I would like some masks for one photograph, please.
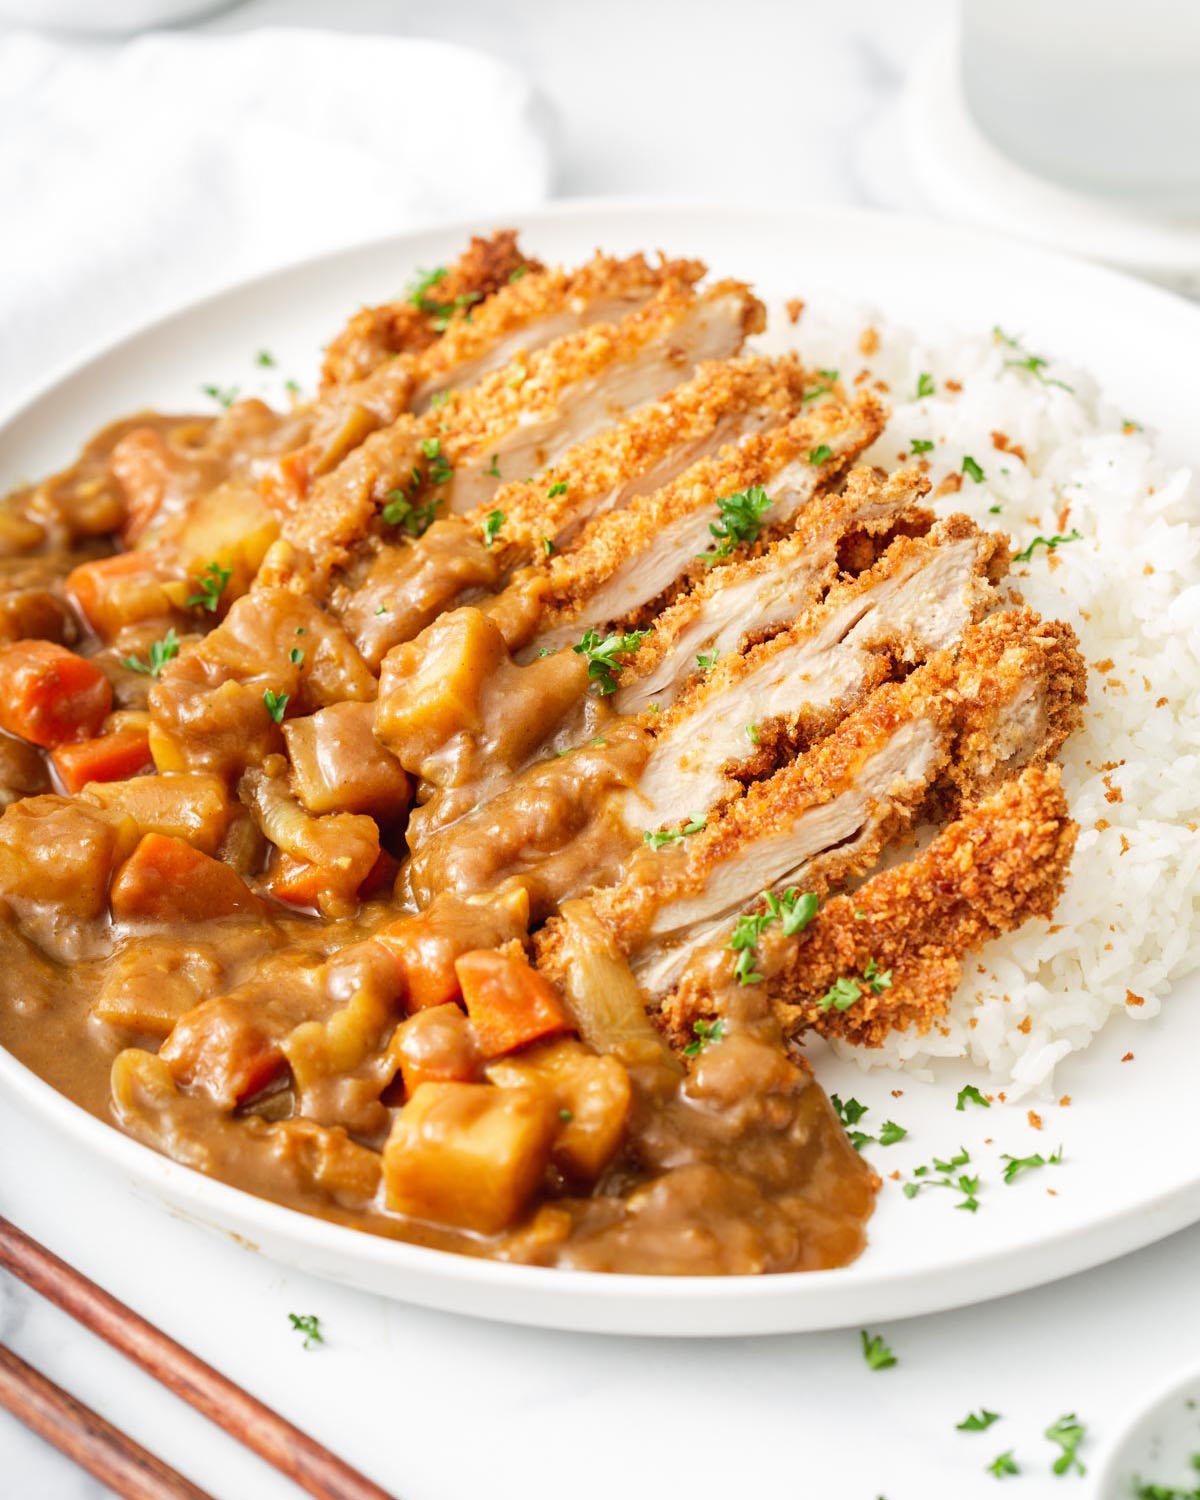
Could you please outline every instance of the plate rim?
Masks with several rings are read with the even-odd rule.
[[[1164,1191],[1156,1191],[1093,1219],[1040,1235],[1033,1242],[894,1270],[883,1266],[854,1274],[852,1268],[752,1276],[659,1276],[563,1270],[499,1262],[411,1244],[322,1220],[256,1195],[168,1158],[78,1105],[0,1047],[0,1087],[30,1104],[56,1133],[79,1143],[167,1206],[245,1242],[241,1227],[275,1242],[395,1276],[386,1296],[506,1322],[561,1329],[706,1337],[842,1328],[867,1319],[910,1316],[992,1300],[1106,1263],[1200,1220],[1200,1176]],[[698,217],[707,222],[766,218],[784,225],[836,221],[846,228],[918,236],[936,232],[953,256],[979,249],[994,257],[999,248],[1013,262],[1070,272],[1087,289],[1118,288],[1127,308],[1131,297],[1200,331],[1200,307],[1166,288],[997,231],[837,204],[813,209],[636,195],[561,199],[538,207],[427,224],[290,259],[251,276],[236,277],[97,341],[60,363],[0,413],[0,440],[60,387],[168,325],[291,274],[315,270],[394,249],[398,257],[423,236],[462,236],[512,221],[531,234],[541,225],[595,220],[602,236],[605,216]],[[501,1306],[470,1306],[469,1292],[487,1286]],[[361,1279],[306,1266],[344,1284],[366,1284]],[[694,1310],[722,1308],[716,1322],[689,1317]],[[624,1305],[625,1319],[605,1320]]]

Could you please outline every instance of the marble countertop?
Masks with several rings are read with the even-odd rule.
[[[638,1500],[668,1491],[696,1500],[765,1495],[822,1500],[965,1500],[994,1493],[986,1462],[1011,1445],[1024,1467],[1015,1492],[1029,1498],[1092,1494],[1090,1479],[1052,1477],[1042,1428],[1074,1409],[1089,1426],[1086,1462],[1144,1396],[1200,1350],[1200,1226],[1094,1272],[1003,1301],[881,1328],[900,1359],[896,1369],[872,1374],[861,1359],[857,1330],[753,1340],[675,1342],[549,1334],[408,1308],[290,1273],[224,1238],[171,1218],[0,1099],[0,1209],[46,1244],[405,1499],[606,1500],[617,1490]],[[938,0],[862,0],[852,8],[763,0],[575,4],[540,0],[444,0],[436,7],[403,0],[253,0],[210,17],[203,30],[285,23],[431,35],[471,43],[500,55],[536,79],[553,111],[561,195],[616,193],[903,206],[909,191],[892,124],[904,72],[947,15]],[[223,1500],[289,1500],[299,1492],[41,1300],[0,1278],[0,1339]],[[106,1492],[7,1417],[0,1414],[0,1494],[19,1500],[96,1500]],[[980,1437],[955,1433],[955,1424],[981,1403],[1006,1415],[1006,1425]],[[306,1352],[287,1313],[319,1314],[327,1342]],[[98,1236],[94,1227],[115,1198],[122,1202],[120,1238]]]

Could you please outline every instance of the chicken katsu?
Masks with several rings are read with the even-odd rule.
[[[386,1237],[515,1263],[658,1275],[773,1273],[844,1266],[861,1252],[880,1180],[847,1137],[804,1052],[814,1035],[869,1049],[945,1018],[970,955],[1056,907],[1076,838],[1055,758],[1080,721],[1087,677],[1070,624],[1040,617],[1009,588],[1010,538],[961,514],[934,515],[924,474],[863,461],[889,420],[880,393],[842,385],[835,372],[753,349],[766,313],[754,290],[693,260],[597,254],[580,268],[547,265],[507,230],[472,241],[454,264],[418,271],[403,297],[358,311],[327,346],[317,395],[282,412],[250,398],[215,416],[141,414],[110,425],[62,472],[11,493],[0,507],[0,944],[5,962],[0,1043],[68,1097],[158,1152],[275,1202]]]

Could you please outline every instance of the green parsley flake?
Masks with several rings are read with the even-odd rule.
[[[751,742],[757,746],[760,742],[760,731],[758,723],[751,723],[746,726],[746,733]]]
[[[439,486],[448,482],[453,476],[454,471],[443,452],[440,438],[422,440],[420,446],[424,455],[429,462],[428,479],[432,485]]]
[[[236,401],[239,393],[239,387],[233,386],[222,388],[211,384],[201,386],[202,392],[211,399],[217,402],[222,408],[227,409]]]
[[[985,472],[975,459],[969,455],[964,455],[961,471],[976,483],[982,483],[985,479]]]
[[[1057,1152],[1045,1158],[1039,1153],[1019,1158],[1006,1153],[1001,1156],[1007,1164],[1004,1173],[1004,1183],[1011,1183],[1024,1171],[1033,1170],[1044,1166],[1061,1164],[1063,1157],[1063,1149],[1060,1145]]]
[[[291,378],[285,381],[285,388],[292,397],[298,397],[301,392],[301,388],[298,382]]]
[[[553,484],[547,492],[547,498],[551,499],[567,493],[568,489],[568,483],[560,481]]]
[[[491,454],[491,462],[489,467],[484,471],[487,475],[498,478],[502,478],[501,472],[498,466],[498,453]]]
[[[506,383],[509,388],[516,389],[520,387],[528,377],[528,373],[527,368],[523,365],[519,364],[513,367],[513,373]]]
[[[873,993],[879,994],[892,986],[892,970],[881,971],[873,957],[868,960],[863,972],[863,979],[867,981]]]
[[[264,691],[263,699],[272,720],[277,725],[282,723],[290,694],[284,693],[277,694],[269,689]]]
[[[761,933],[774,922],[779,921],[785,936],[796,936],[815,916],[820,900],[814,893],[803,893],[791,886],[779,896],[767,891],[761,895],[767,909],[757,913],[744,914],[737,919],[726,949],[738,955],[734,973],[741,984],[760,983],[764,976],[757,970],[757,945]]]
[[[490,549],[498,535],[505,519],[504,513],[498,509],[492,509],[486,518],[482,530],[485,547]]]
[[[407,533],[415,538],[423,535],[435,518],[438,503],[435,499],[422,506],[415,506],[409,496],[401,489],[388,492],[387,501],[382,510],[382,519],[387,524],[401,526]]]
[[[706,816],[694,817],[677,830],[644,831],[644,842],[654,850],[679,842],[685,837],[701,831],[706,827]]]
[[[528,272],[530,268],[527,264],[522,263],[513,268],[508,277],[508,282],[511,284],[523,278]]]
[[[1043,357],[1031,354],[1023,348],[1018,340],[1007,335],[998,325],[993,330],[993,337],[1015,352],[1020,358],[1005,359],[1004,368],[1016,368],[1031,374],[1042,384],[1056,386],[1073,393],[1073,387],[1058,379],[1048,377],[1044,372],[1049,362]]]
[[[1082,539],[1082,534],[1074,527],[1069,535],[1057,535],[1047,538],[1039,535],[1022,551],[1014,554],[1012,560],[1016,562],[1023,562],[1030,561],[1035,550],[1038,546],[1043,546],[1052,551],[1062,544]]]
[[[934,395],[936,387],[931,374],[927,372],[921,372],[919,375],[914,399],[922,399]]]
[[[979,1414],[971,1413],[961,1422],[956,1425],[956,1430],[968,1432],[975,1432],[987,1430],[990,1426],[1001,1419],[1001,1415],[982,1407]]]
[[[588,677],[600,697],[616,691],[620,665],[615,659],[618,655],[634,652],[651,632],[651,626],[624,633],[615,633],[603,638],[593,629],[589,628],[580,642],[572,648],[576,653],[588,658]]]
[[[962,1200],[954,1208],[975,1213],[978,1208],[979,1177],[958,1173],[958,1168],[969,1164],[970,1158],[966,1148],[960,1147],[959,1152],[947,1160],[934,1158],[931,1166],[920,1166],[913,1170],[913,1181],[903,1185],[904,1196],[913,1200],[925,1187],[943,1187],[952,1189],[962,1194]],[[940,1177],[930,1177],[931,1170],[941,1173]]]
[[[300,648],[294,646],[289,653],[289,659],[293,664],[298,666],[303,663],[305,655],[304,651]]]
[[[985,1097],[975,1085],[966,1085],[958,1092],[956,1103],[956,1111],[965,1111],[967,1101],[984,1108],[990,1108],[990,1100]]]
[[[888,1120],[883,1123],[880,1131],[879,1144],[885,1147],[895,1144],[907,1136],[907,1129],[892,1121]]]
[[[711,671],[715,666],[720,654],[719,650],[715,650],[709,654],[700,654],[696,657],[698,669],[703,672]]]
[[[868,1107],[853,1098],[843,1102],[836,1093],[830,1095],[830,1101],[855,1151],[861,1151],[864,1145],[874,1142],[875,1138],[869,1134],[854,1128],[858,1122],[868,1111]]]
[[[1063,1415],[1045,1430],[1044,1436],[1061,1447],[1062,1452],[1052,1465],[1052,1473],[1061,1476],[1069,1473],[1073,1468],[1081,1475],[1086,1474],[1086,1468],[1077,1456],[1077,1450],[1086,1435],[1086,1426],[1079,1421],[1074,1412]]]
[[[863,1357],[869,1369],[875,1371],[897,1366],[899,1360],[880,1334],[868,1335],[867,1330],[860,1330],[860,1334]]]
[[[809,456],[809,463],[814,466],[818,466],[823,464],[832,457],[832,448],[827,444],[822,443],[810,451]]]
[[[131,670],[149,675],[157,680],[164,666],[178,654],[179,643],[174,627],[170,627],[161,639],[151,643],[148,653],[148,662],[144,662],[139,658],[132,655],[122,658],[122,664]]]
[[[554,554],[556,550],[554,542],[546,535],[543,532],[540,536],[541,543],[544,555],[548,557]]]
[[[710,533],[718,544],[714,550],[699,555],[709,566],[718,559],[729,556],[738,545],[752,545],[757,539],[762,526],[762,515],[773,503],[763,486],[752,486],[745,490],[719,498],[717,502],[719,520],[709,525]]]
[[[910,445],[912,453],[917,455],[927,453],[933,451],[935,445],[933,441],[922,439],[914,439]]]
[[[827,1012],[832,1008],[841,1012],[848,1009],[861,998],[862,990],[856,979],[843,976],[838,978],[818,1003],[820,1011]]]
[[[694,1040],[683,1048],[683,1055],[690,1057],[696,1056],[707,1046],[720,1040],[723,1034],[723,1021],[718,1019],[710,1023],[702,1018],[693,1023]]]
[[[304,1334],[304,1342],[303,1347],[307,1349],[313,1346],[324,1342],[323,1336],[320,1330],[320,1319],[314,1315],[297,1315],[289,1312],[288,1317],[293,1329]]]
[[[999,1455],[986,1467],[986,1471],[998,1478],[1019,1474],[1020,1470],[1013,1457],[1013,1450],[1009,1449]]]
[[[272,368],[276,365],[276,361],[273,355],[267,350],[260,350],[256,356],[256,363],[261,367],[268,368]]]
[[[220,599],[232,576],[232,570],[224,568],[216,561],[211,561],[205,566],[201,579],[193,580],[197,591],[185,600],[186,607],[201,607],[213,614],[217,611]]]
[[[1002,505],[996,504],[989,507],[989,514],[1000,514],[1002,511]]]
[[[564,1107],[559,1110],[559,1118],[564,1123],[571,1123],[574,1118],[572,1111]]]

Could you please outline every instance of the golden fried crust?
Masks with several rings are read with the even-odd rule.
[[[400,353],[421,351],[439,339],[438,316],[431,308],[431,302],[453,306],[458,298],[471,298],[452,318],[451,327],[461,320],[468,306],[474,307],[511,282],[512,275],[523,267],[530,272],[540,271],[540,263],[525,256],[518,246],[518,231],[504,228],[486,238],[473,236],[465,252],[430,289],[424,307],[407,295],[405,299],[359,310],[328,346],[322,370],[322,389],[362,379],[385,361]]]
[[[801,937],[789,939],[770,929],[760,949],[768,991],[787,1032],[794,1036],[808,1029],[868,1046],[879,1046],[891,1031],[915,1026],[921,1034],[946,1011],[961,977],[963,958],[1033,917],[1049,918],[1062,891],[1078,829],[1070,819],[1059,768],[1031,766],[944,828],[924,852],[911,861],[875,875],[855,892],[830,899]],[[822,1007],[821,1001],[838,979],[858,976],[862,994],[846,1011]],[[877,994],[860,977],[871,960],[893,982]],[[682,1018],[698,997],[680,994],[672,1002]]]
[[[801,408],[809,379],[795,355],[772,359],[754,356],[702,364],[693,377],[658,400],[631,413],[620,422],[569,451],[557,464],[540,472],[536,486],[519,480],[503,486],[488,505],[468,514],[470,522],[480,527],[488,510],[498,508],[506,515],[502,536],[505,560],[511,564],[544,558],[543,537],[555,542],[580,517],[587,517],[590,504],[603,499],[674,452],[703,441],[724,419],[758,411],[766,414],[771,425],[788,420]],[[562,484],[567,489],[551,495]]]
[[[833,483],[853,459],[877,437],[886,418],[878,402],[868,395],[848,405],[833,400],[766,432],[755,433],[694,465],[676,480],[649,495],[639,497],[626,510],[597,517],[582,532],[575,546],[549,561],[551,606],[544,622],[548,629],[567,624],[579,613],[585,602],[635,554],[654,544],[668,524],[698,511],[710,509],[717,520],[717,499],[756,485],[769,484],[780,470],[824,445],[831,450],[828,458],[815,467],[814,479],[819,488]],[[697,559],[683,577],[700,577],[713,571]],[[764,514],[763,551],[771,534],[769,508]]]
[[[490,374],[472,388],[451,393],[445,404],[418,417],[406,412],[389,427],[371,433],[333,471],[316,481],[304,506],[287,519],[283,536],[295,547],[313,556],[324,579],[347,561],[352,547],[366,535],[377,511],[399,487],[417,504],[437,498],[437,489],[426,492],[430,449],[452,468],[486,454],[514,426],[553,414],[572,385],[597,378],[664,338],[697,307],[733,298],[738,303],[743,333],[754,331],[762,322],[762,306],[741,282],[722,282],[699,296],[672,279],[646,304],[616,323],[595,323],[555,341]]]

